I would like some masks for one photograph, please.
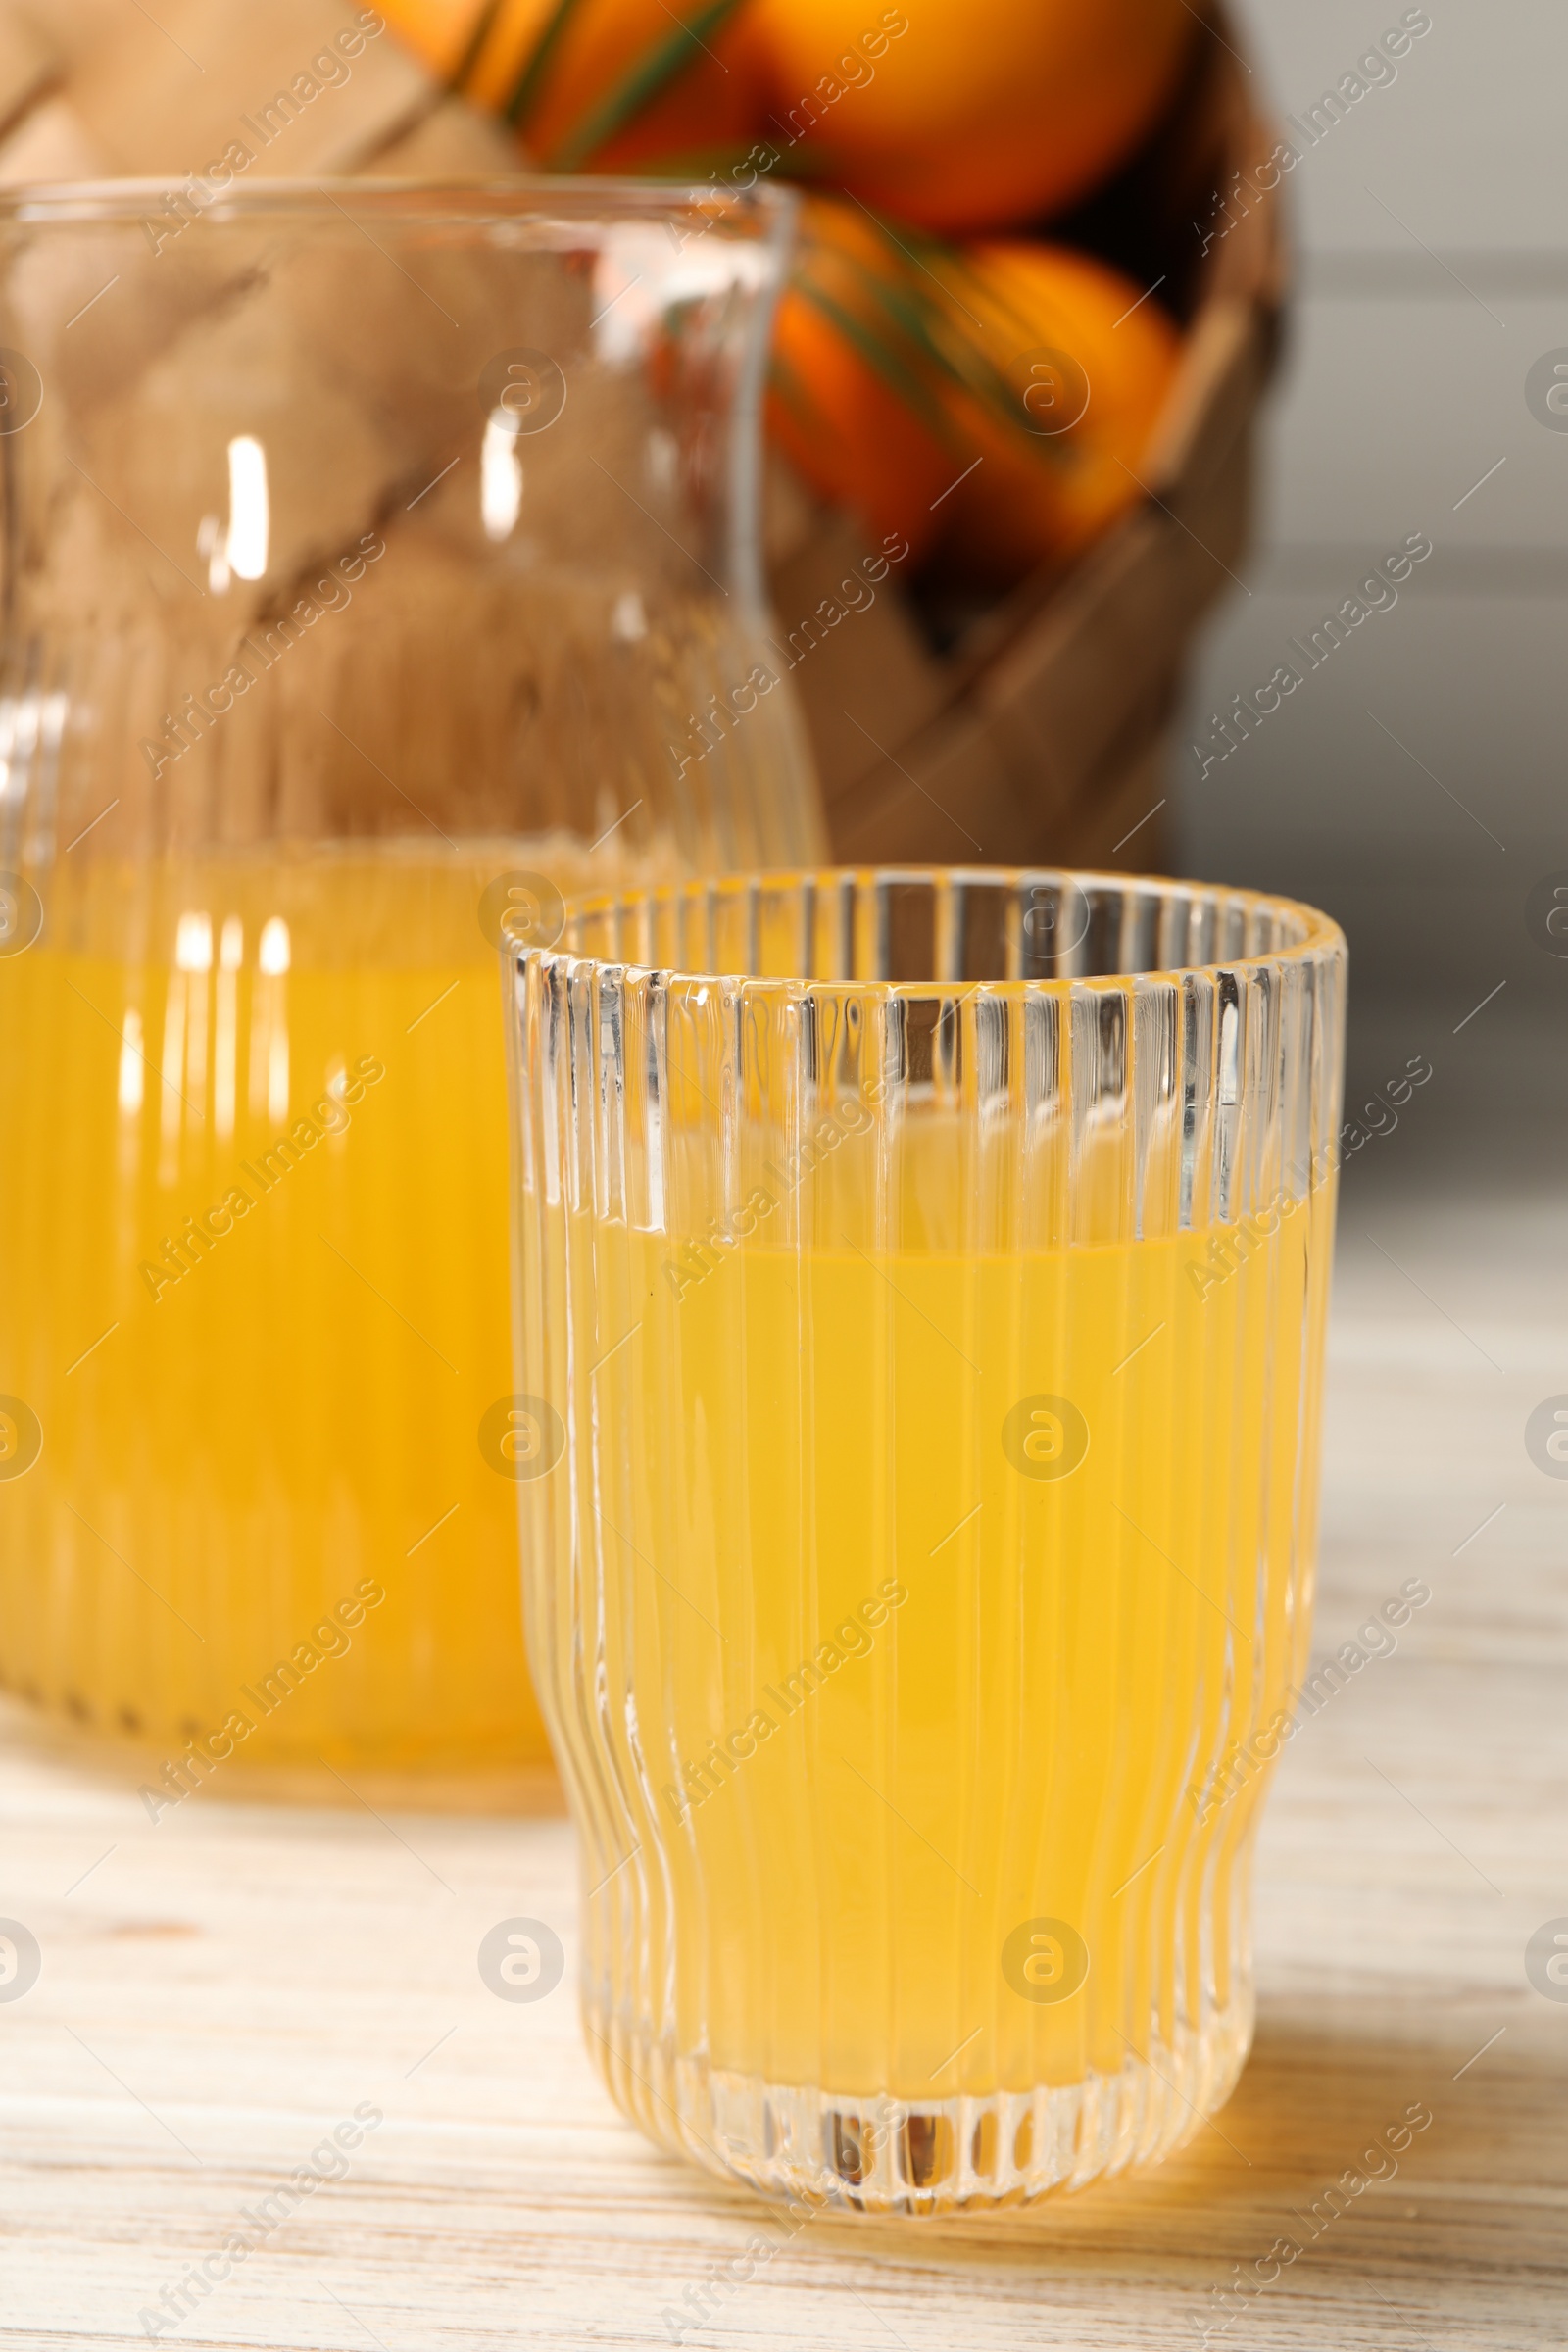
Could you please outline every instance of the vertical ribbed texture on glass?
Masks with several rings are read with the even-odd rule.
[[[1251,2031],[1247,1874],[1258,1804],[1306,1656],[1345,979],[1344,940],[1312,910],[1232,892],[1084,876],[974,870],[742,879],[604,901],[575,915],[559,950],[519,955],[512,988],[520,1367],[539,1440],[523,1497],[530,1659],[584,1842],[584,2022],[613,2094],[653,2136],[760,2187],[869,2210],[932,2211],[1028,2198],[1170,2150],[1229,2094]]]
[[[246,1765],[436,1772],[543,1765],[546,1735],[528,1690],[518,1613],[500,931],[554,938],[563,903],[585,890],[815,858],[825,839],[805,724],[769,636],[758,553],[760,381],[792,198],[550,179],[486,186],[244,181],[173,214],[145,182],[0,188],[0,1688],[149,1749],[137,1772],[159,1806]]]

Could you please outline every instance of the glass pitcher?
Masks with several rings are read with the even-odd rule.
[[[30,189],[0,200],[0,1676],[6,1688],[163,1752],[145,1787],[155,1815],[237,1759],[469,1768],[544,1759],[518,1628],[516,1504],[530,1446],[511,1365],[499,944],[551,941],[572,890],[816,857],[821,823],[803,727],[767,640],[758,555],[758,407],[769,311],[789,234],[788,200],[568,182],[215,186]]]

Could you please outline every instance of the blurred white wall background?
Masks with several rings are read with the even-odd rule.
[[[1568,353],[1568,11],[1545,0],[1429,0],[1431,30],[1304,155],[1288,181],[1299,270],[1290,346],[1266,434],[1258,540],[1244,579],[1205,643],[1177,760],[1172,799],[1181,870],[1298,892],[1329,906],[1350,931],[1357,1010],[1351,1073],[1371,1085],[1384,1045],[1442,1054],[1481,1107],[1528,1112],[1549,1067],[1563,1099],[1568,965],[1531,940],[1524,907],[1532,883],[1568,863],[1568,391],[1559,424],[1526,380],[1544,356]],[[1301,118],[1406,11],[1371,0],[1242,0],[1250,50],[1277,113]],[[1266,682],[1289,650],[1357,588],[1369,566],[1417,532],[1431,538],[1433,555],[1224,761],[1200,774],[1210,713]],[[1455,1035],[1455,1024],[1500,980],[1507,986]]]

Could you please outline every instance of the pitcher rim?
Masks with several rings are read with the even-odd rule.
[[[538,173],[479,177],[318,175],[240,181],[214,190],[195,170],[185,174],[25,182],[0,190],[0,223],[138,223],[151,204],[188,195],[193,181],[202,185],[204,216],[270,217],[347,208],[349,198],[357,208],[407,220],[565,215],[571,218],[695,216],[742,220],[750,217],[774,228],[791,218],[797,201],[793,188],[760,183],[746,190],[694,181]]]

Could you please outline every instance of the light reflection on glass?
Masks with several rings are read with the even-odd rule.
[[[158,1180],[161,1186],[172,1187],[178,1177],[187,986],[187,975],[176,967],[170,976],[166,1000],[162,1057],[160,1102],[160,1151]]]
[[[22,802],[34,778],[33,760],[40,750],[46,757],[59,752],[70,708],[68,695],[58,691],[41,695],[30,689],[20,694],[0,696],[0,802]]]
[[[617,597],[612,615],[612,636],[622,642],[636,642],[648,634],[647,616],[641,596],[634,590],[627,590]]]
[[[266,1104],[269,1117],[280,1121],[287,1113],[289,1098],[289,1047],[284,980],[291,963],[289,927],[284,919],[274,915],[264,924],[259,945],[258,963],[262,978],[256,992],[257,1010],[253,1033],[256,1047],[265,1039]],[[253,1067],[253,1102],[261,1073],[260,1059]]]
[[[492,412],[486,423],[481,450],[480,501],[482,525],[487,536],[496,543],[506,540],[514,527],[520,511],[523,486],[522,466],[515,447],[519,426],[518,418],[501,406]]]
[[[177,968],[188,972],[203,971],[211,968],[213,955],[212,926],[207,912],[187,910],[180,915],[177,926],[175,959]]]
[[[205,910],[185,910],[179,917],[176,936],[175,962],[178,970],[191,976],[185,993],[186,1030],[183,1093],[194,1124],[201,1125],[205,1108],[208,1028],[208,991],[205,975],[211,969],[213,958],[212,923]]]
[[[243,925],[240,916],[231,914],[223,921],[220,949],[220,968],[216,985],[216,1020],[214,1054],[214,1120],[218,1138],[225,1140],[233,1134],[236,1106],[238,972],[243,956]]]
[[[243,434],[228,443],[230,510],[225,548],[227,564],[238,578],[249,581],[262,578],[267,571],[270,534],[270,503],[266,454],[260,440]]]
[[[225,594],[230,584],[231,572],[228,561],[226,532],[219,516],[211,514],[203,516],[197,532],[197,552],[207,561],[209,592],[214,595]]]
[[[118,1101],[121,1112],[127,1118],[134,1118],[141,1110],[144,1099],[145,1071],[142,1019],[139,1010],[131,1006],[124,1013],[119,1069]]]

